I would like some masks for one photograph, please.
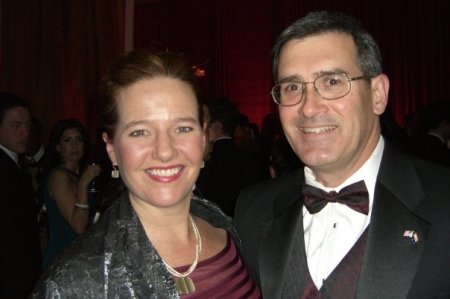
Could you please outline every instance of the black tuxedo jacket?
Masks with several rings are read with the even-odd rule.
[[[450,169],[412,158],[402,154],[386,144],[376,184],[375,196],[364,259],[357,287],[356,298],[450,298]],[[292,252],[293,236],[299,233],[303,241],[303,231],[297,230],[302,220],[302,206],[301,183],[305,181],[303,169],[290,175],[247,188],[239,196],[235,213],[235,224],[243,244],[243,255],[255,280],[259,282],[264,298],[282,298],[284,282],[288,271],[287,257],[298,252]],[[407,230],[414,230],[420,239],[415,243],[402,235]],[[307,273],[308,269],[298,269],[300,275]]]
[[[37,222],[37,217],[33,191],[29,174],[19,168],[15,162],[0,148],[0,200],[1,204],[0,213],[0,219],[1,223],[0,236],[1,243],[0,248],[0,298],[26,298],[31,291],[39,275],[41,262],[40,257],[39,236]]]

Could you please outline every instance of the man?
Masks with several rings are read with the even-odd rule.
[[[259,181],[259,172],[255,165],[248,159],[244,155],[240,150],[233,139],[232,134],[237,125],[239,113],[234,104],[225,99],[219,100],[210,106],[209,137],[212,144],[212,148],[204,167],[201,171],[196,184],[198,189],[204,197],[216,203],[226,215],[233,216],[236,200],[241,190],[245,187],[251,184]]]
[[[450,139],[450,102],[443,102],[433,102],[424,107],[424,109],[420,111],[420,121],[423,132],[416,134],[413,139],[413,152],[420,157],[424,159],[429,160],[442,165],[450,166],[450,151],[447,147],[447,144]]]
[[[30,126],[30,113],[28,103],[16,95],[8,93],[0,93],[0,194],[2,206],[0,210],[1,228],[0,238],[2,242],[0,256],[0,298],[26,298],[31,292],[34,284],[39,275],[40,261],[39,239],[33,190],[30,177],[18,164],[18,155],[25,153],[28,142]]]
[[[283,129],[292,148],[306,166],[300,171],[244,190],[239,197],[235,214],[235,223],[243,244],[243,253],[253,276],[260,284],[264,298],[449,298],[450,294],[450,186],[450,170],[415,160],[398,152],[381,137],[379,118],[387,106],[389,82],[381,67],[381,56],[374,40],[355,19],[340,13],[314,12],[295,22],[280,35],[274,48],[274,73],[276,85],[271,92],[278,106]]]
[[[41,125],[39,121],[36,117],[32,117],[31,120],[30,132],[28,140],[27,150],[26,150],[25,154],[21,155],[19,159],[19,165],[31,175],[33,188],[36,194],[40,192],[42,171],[45,149],[44,145],[42,141],[42,129]]]
[[[48,217],[43,197],[43,172],[45,148],[42,139],[42,127],[40,122],[37,117],[32,117],[31,120],[30,131],[26,153],[19,156],[19,164],[23,170],[24,170],[30,175],[34,193],[34,200],[38,211],[38,217],[37,215],[39,229],[41,253],[44,253],[46,249],[48,241],[48,234],[49,230],[48,225]]]

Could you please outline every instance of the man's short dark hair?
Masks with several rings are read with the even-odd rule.
[[[209,105],[210,115],[210,123],[219,122],[222,124],[222,129],[223,133],[231,136],[238,123],[239,112],[237,108],[234,103],[225,98],[219,98]]]
[[[9,110],[18,107],[22,107],[27,109],[30,110],[30,106],[28,102],[26,100],[19,96],[15,94],[7,92],[0,92],[0,124],[2,124],[4,118],[7,110]]]
[[[382,59],[380,51],[377,44],[372,36],[364,29],[359,21],[350,16],[340,12],[318,11],[310,13],[296,21],[282,32],[276,41],[273,50],[273,75],[276,83],[278,80],[278,69],[281,50],[288,41],[297,39],[301,40],[305,38],[318,35],[329,32],[334,32],[347,34],[353,38],[357,51],[357,60],[360,68],[366,78],[372,78],[382,73]]]

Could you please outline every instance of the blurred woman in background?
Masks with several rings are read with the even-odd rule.
[[[83,124],[75,119],[62,119],[52,129],[46,153],[44,174],[46,178],[44,186],[44,199],[48,215],[49,227],[49,240],[43,263],[45,267],[66,247],[73,242],[76,237],[85,231],[88,225],[90,214],[90,209],[94,199],[89,194],[88,185],[100,174],[101,168],[96,165],[87,165],[90,149],[90,144],[87,131]]]

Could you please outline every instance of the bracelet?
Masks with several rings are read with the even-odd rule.
[[[80,209],[85,210],[89,209],[90,205],[89,207],[89,204],[85,204],[75,203],[75,207]]]

